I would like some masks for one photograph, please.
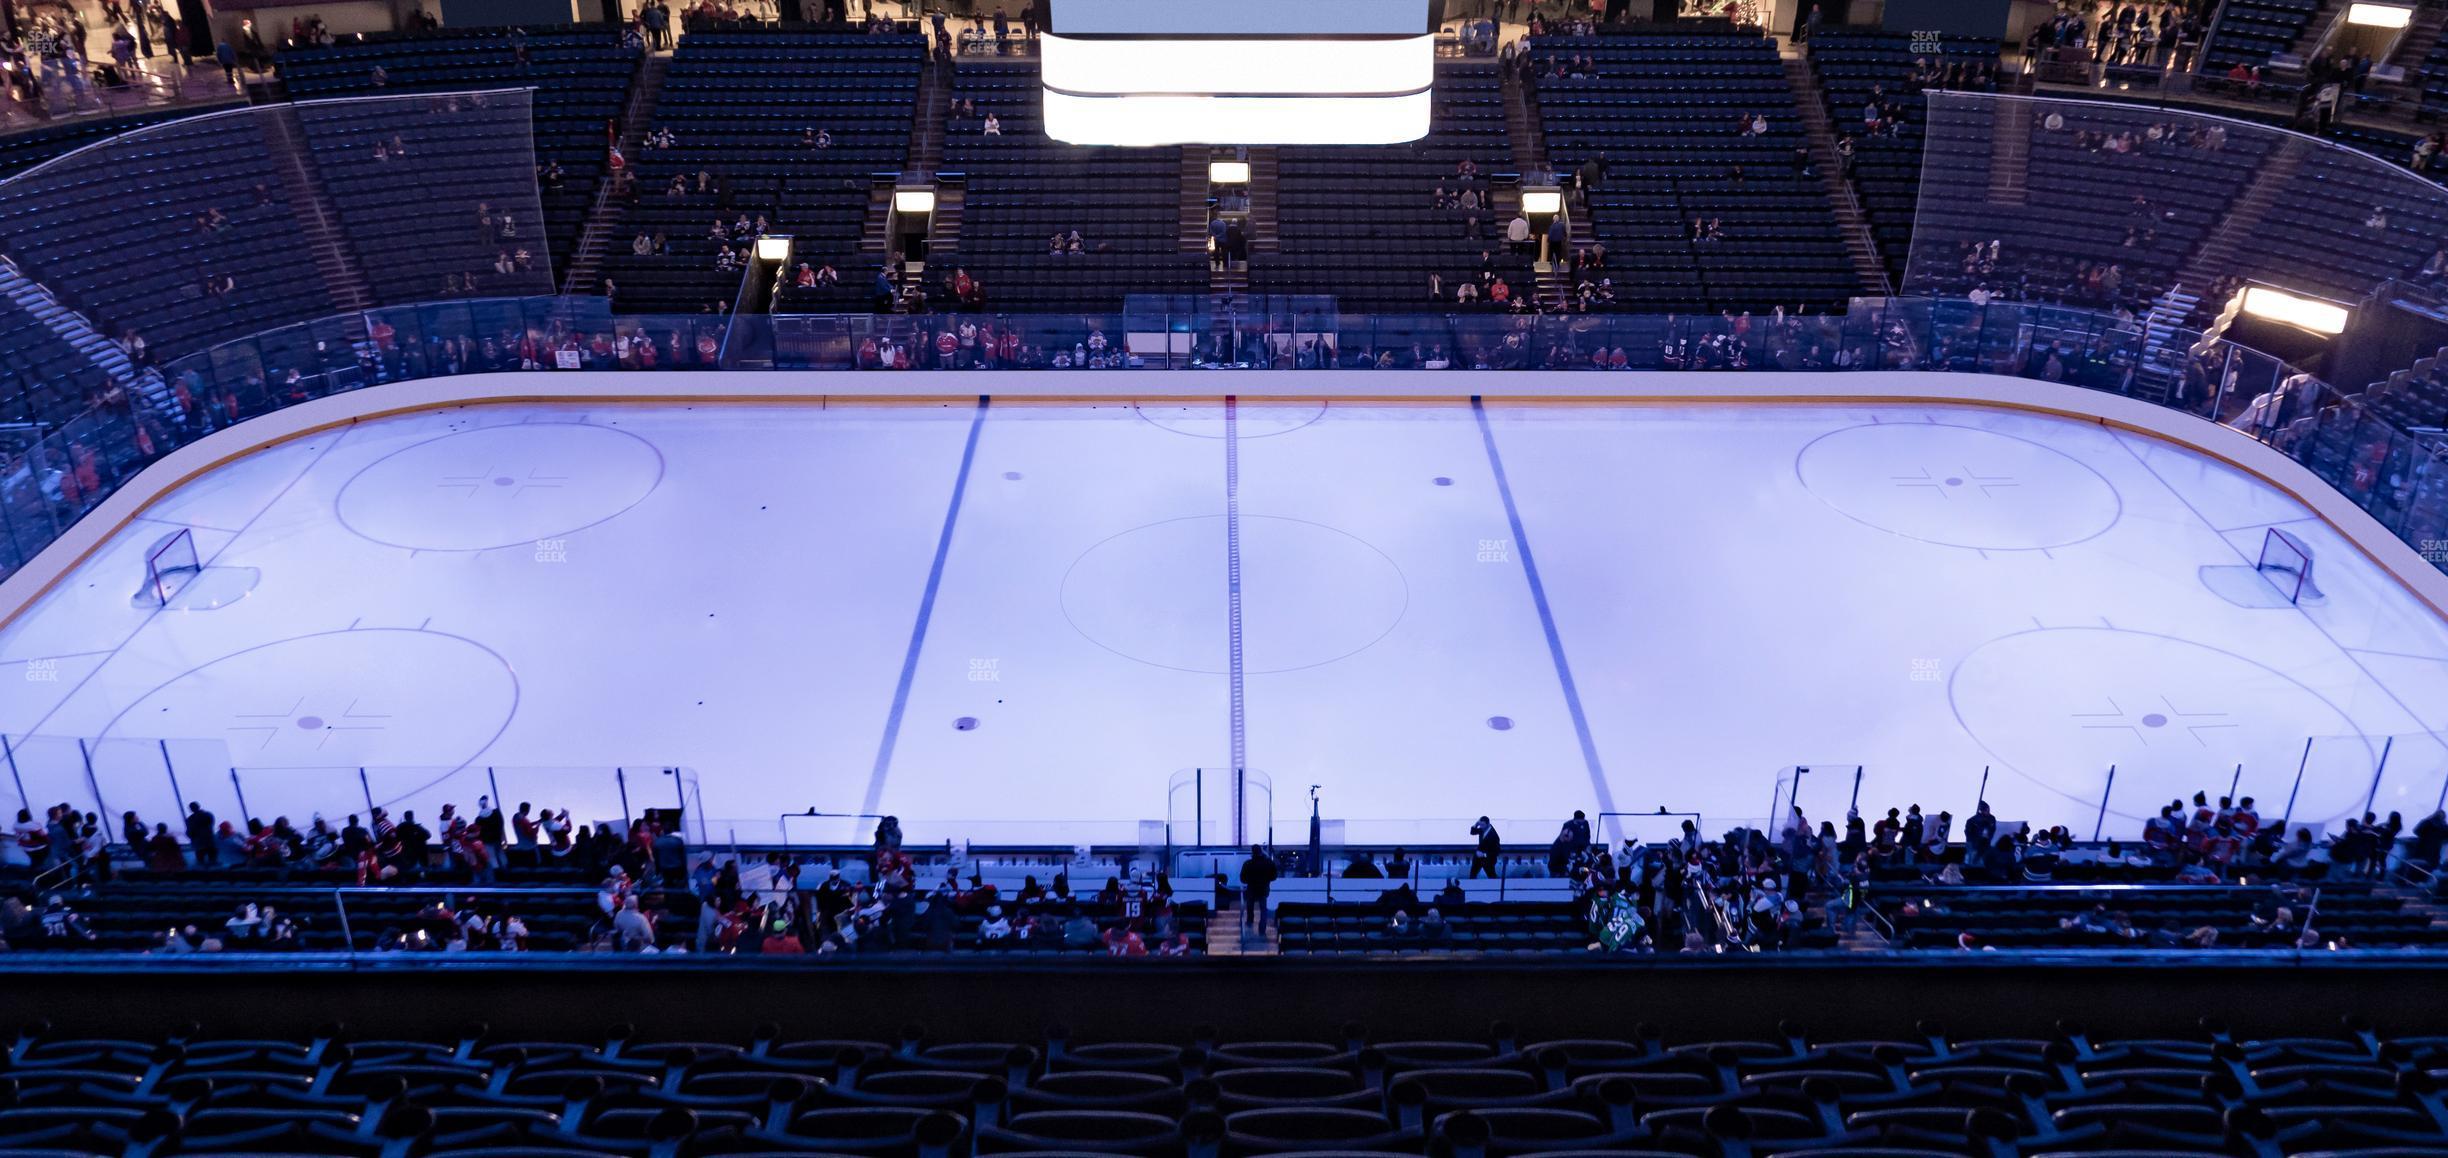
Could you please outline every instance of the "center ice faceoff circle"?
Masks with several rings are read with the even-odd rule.
[[[1063,580],[1060,597],[1064,615],[1085,638],[1116,655],[1167,669],[1220,674],[1229,671],[1229,605],[1226,521],[1221,515],[1184,517],[1135,528],[1097,543],[1077,558]],[[1360,652],[1390,634],[1407,610],[1408,584],[1393,560],[1365,541],[1332,527],[1297,519],[1244,514],[1240,522],[1244,671],[1255,674],[1296,670],[1330,663]]]
[[[638,436],[605,426],[572,422],[537,422],[482,428],[444,435],[400,449],[364,467],[343,486],[335,503],[338,520],[358,535],[379,543],[415,550],[478,551],[527,546],[568,535],[610,519],[641,502],[661,481],[665,465],[658,449]]]
[[[2096,537],[2114,525],[2121,513],[2121,499],[2112,484],[2095,470],[2063,452],[2020,437],[1967,426],[1899,421],[1846,427],[1814,439],[1796,458],[1796,471],[1804,487],[1830,507],[1867,526],[1931,544],[1979,550],[2014,551],[2065,547]]]
[[[2171,636],[2105,627],[2035,629],[1991,640],[1957,663],[1947,689],[1952,709],[1965,731],[2002,765],[2067,798],[2096,806],[2112,764],[2117,775],[2108,811],[2124,817],[2146,817],[2170,800],[2206,789],[2222,792],[2239,764],[2238,792],[2256,796],[2264,817],[2278,817],[2310,739],[2318,738],[2293,813],[2298,822],[2316,822],[2359,810],[2378,757],[2377,744],[2359,736],[2354,721],[2334,703],[2280,671],[2225,650]]]
[[[1189,400],[1185,401],[1144,401],[1131,404],[1139,417],[1153,425],[1175,433],[1201,438],[1222,439],[1226,433],[1226,406],[1220,402]],[[1239,403],[1233,420],[1234,436],[1240,439],[1262,438],[1289,433],[1312,425],[1324,417],[1329,405],[1323,402]]]

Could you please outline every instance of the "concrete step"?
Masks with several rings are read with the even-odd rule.
[[[1207,954],[1212,957],[1274,956],[1280,954],[1280,936],[1271,922],[1263,936],[1245,928],[1238,907],[1227,907],[1211,913],[1206,928]]]
[[[88,318],[58,301],[48,288],[26,276],[12,262],[0,257],[0,293],[19,306],[121,386],[147,401],[158,412],[169,414],[175,398],[158,372],[135,366],[116,342],[102,334]]]
[[[1808,57],[1798,52],[1783,58],[1783,65],[1805,131],[1813,166],[1820,177],[1849,256],[1865,289],[1892,294],[1892,280],[1855,190],[1842,174],[1842,159],[1837,147],[1838,135],[1821,96],[1816,76]]]
[[[626,203],[608,175],[599,185],[562,282],[564,294],[590,293],[598,286],[601,260],[610,249],[616,232],[626,216]],[[632,77],[622,119],[622,133],[617,144],[624,159],[638,159],[671,57],[650,53],[641,60]]]

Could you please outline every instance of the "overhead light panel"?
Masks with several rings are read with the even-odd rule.
[[[1048,91],[1044,97],[1045,128],[1049,137],[1074,144],[1130,146],[1231,143],[1258,145],[1329,144],[1396,144],[1425,137],[1431,118],[1430,94],[1387,99],[1293,98],[1142,97],[1125,100],[1068,96]]]
[[[1048,28],[1039,45],[1046,134],[1073,144],[1133,146],[1216,144],[1377,144],[1415,141],[1428,133],[1436,46],[1427,7],[1416,0],[1237,0],[1233,5],[1153,4],[1140,0],[1050,0]]]
[[[2245,288],[2241,309],[2248,315],[2292,326],[2316,333],[2333,336],[2343,332],[2351,315],[2348,308],[2333,302],[2292,294],[2275,288],[2255,285]]]
[[[2356,2],[2349,5],[2346,16],[2346,22],[2351,25],[2391,29],[2404,29],[2411,23],[2412,9],[2393,5],[2363,2]]]

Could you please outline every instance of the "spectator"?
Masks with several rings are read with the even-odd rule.
[[[40,920],[43,939],[49,945],[61,947],[95,943],[98,937],[81,915],[75,912],[58,893],[46,897]]]
[[[157,824],[151,837],[142,842],[142,851],[148,870],[158,873],[177,873],[186,867],[184,853],[178,841],[169,831],[166,824]]]
[[[1062,947],[1066,949],[1082,949],[1099,945],[1102,939],[1095,923],[1077,905],[1068,907],[1068,914],[1060,928],[1059,934]]]
[[[998,947],[1013,936],[1013,929],[1000,904],[988,907],[986,915],[979,925],[978,932],[980,948]]]
[[[1476,839],[1476,849],[1468,870],[1468,878],[1475,879],[1483,875],[1493,878],[1500,876],[1498,861],[1502,851],[1502,841],[1496,828],[1488,817],[1483,815],[1471,827],[1470,832]]]
[[[1242,887],[1243,927],[1263,934],[1269,923],[1268,895],[1278,874],[1277,866],[1259,845],[1252,845],[1249,854],[1240,869],[1239,882]]]
[[[216,823],[214,815],[195,802],[191,802],[185,823],[188,842],[197,867],[210,867],[219,863],[219,850],[215,839]]]
[[[1550,876],[1564,877],[1573,862],[1590,848],[1592,841],[1591,827],[1584,811],[1576,809],[1571,818],[1564,822],[1551,846],[1548,863]]]
[[[1120,957],[1143,957],[1149,954],[1142,935],[1137,929],[1135,922],[1127,922],[1123,925],[1105,931],[1102,938],[1109,956]]]
[[[655,932],[652,921],[639,909],[638,897],[631,895],[621,897],[620,906],[612,921],[612,934],[616,951],[638,953],[654,951],[655,943]]]

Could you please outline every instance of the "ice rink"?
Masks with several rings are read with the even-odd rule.
[[[1840,819],[1857,783],[1864,811],[1912,803],[1965,816],[1982,790],[2001,817],[2093,830],[2110,776],[2105,831],[2128,834],[2170,797],[2239,783],[2267,815],[2320,823],[2375,806],[2427,814],[2448,785],[2448,628],[2302,507],[2246,475],[2167,445],[2083,423],[1972,407],[1438,405],[993,403],[988,405],[480,407],[377,421],[283,445],[192,482],[124,531],[0,637],[0,724],[17,767],[0,794],[168,818],[181,796],[267,818],[500,797],[569,807],[581,822],[687,797],[713,838],[848,840],[868,825],[781,814],[896,812],[914,840],[1130,843],[1183,808],[1166,791],[1178,769],[1245,765],[1271,776],[1278,835],[1304,840],[1309,785],[1354,839],[1461,842],[1476,815],[1496,815],[1514,842],[1545,841],[1569,811],[1700,812],[1709,828],[1768,815],[1783,769],[1808,765],[1798,799],[1812,819]],[[208,565],[159,611],[132,601],[154,542],[186,526]],[[2312,545],[2321,597],[2294,606],[2253,566],[2271,524]],[[1663,838],[1674,821],[1649,818],[1620,830]]]

